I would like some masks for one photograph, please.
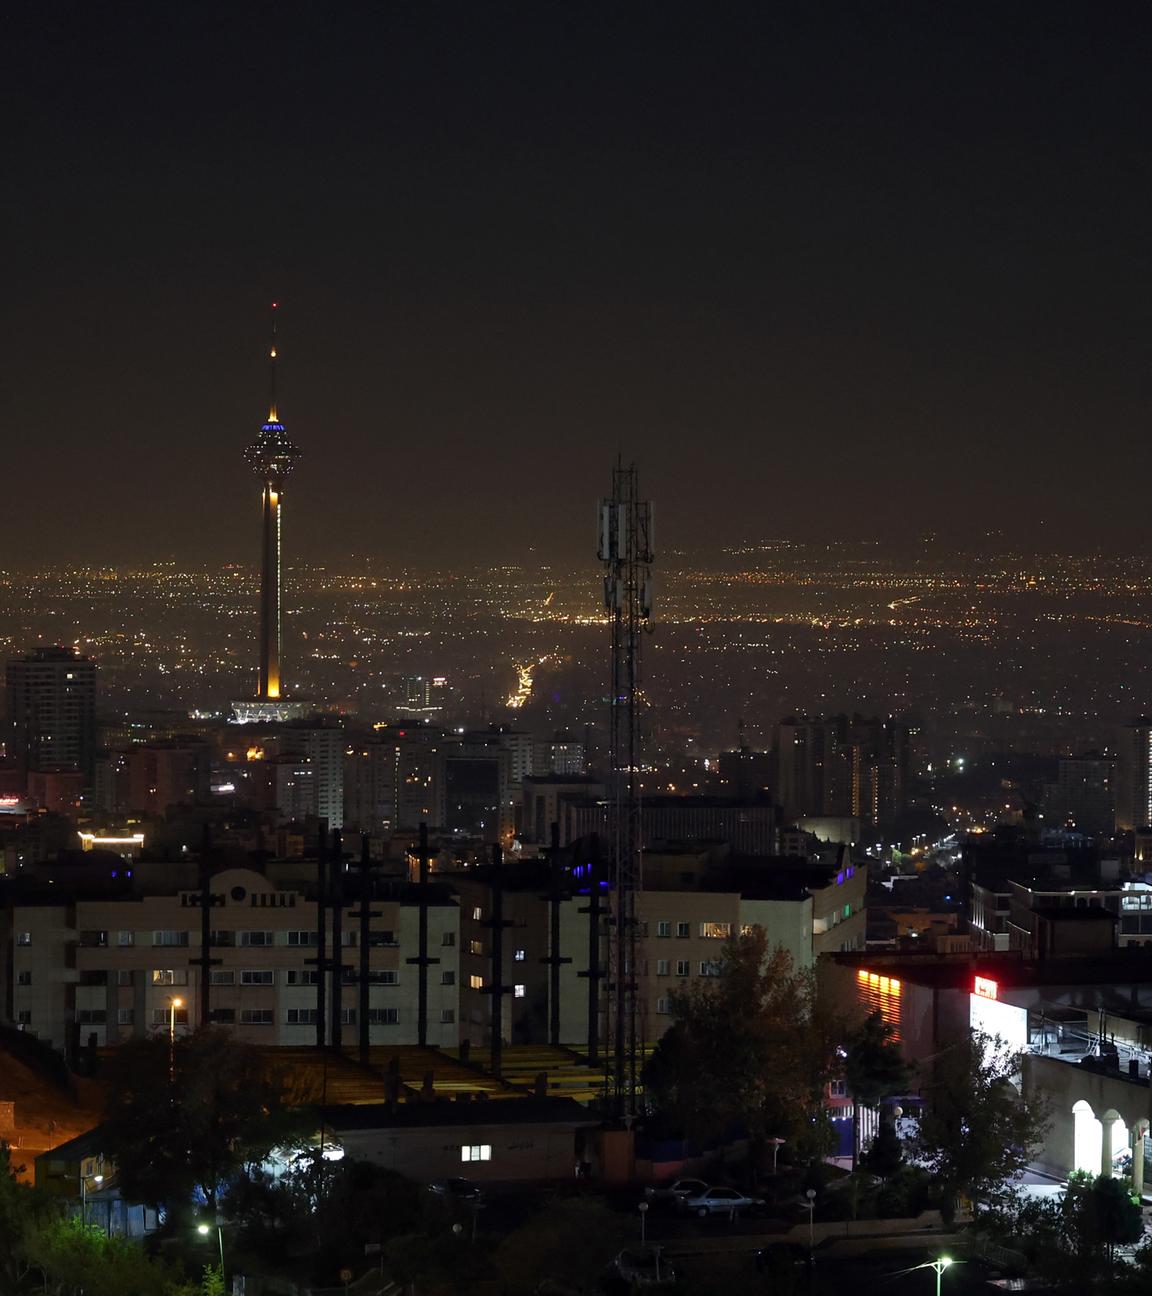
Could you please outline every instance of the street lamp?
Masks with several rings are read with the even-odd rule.
[[[182,998],[177,996],[170,999],[170,1010],[169,1031],[170,1045],[174,1046],[175,1040],[176,1014],[177,1010],[183,1007],[183,1002]]]
[[[958,1263],[950,1257],[944,1256],[937,1259],[915,1267],[916,1269],[923,1268],[929,1268],[935,1270],[936,1280],[936,1296],[940,1296],[941,1290],[941,1277],[943,1272],[953,1264]]]
[[[222,1228],[218,1217],[215,1225],[217,1234],[219,1250],[221,1279],[223,1280],[224,1276],[224,1250]],[[208,1222],[201,1221],[196,1225],[197,1233],[206,1238],[211,1232],[211,1226]]]
[[[640,1239],[642,1247],[646,1242],[646,1216],[650,1205],[645,1201],[641,1201],[638,1206],[638,1210],[640,1215]]]
[[[88,1178],[81,1169],[80,1180],[82,1207],[82,1224],[87,1224],[86,1209],[87,1187]],[[90,1177],[98,1189],[103,1181],[103,1174],[96,1174]]]
[[[777,1170],[778,1154],[780,1146],[784,1144],[786,1140],[780,1137],[774,1137],[767,1140],[772,1146],[773,1150],[773,1173],[776,1174]]]
[[[810,1254],[814,1253],[814,1212],[816,1193],[815,1188],[810,1188],[806,1191],[807,1205],[809,1213],[809,1236]]]

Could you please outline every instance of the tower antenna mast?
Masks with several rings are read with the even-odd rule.
[[[618,459],[613,471],[611,498],[600,501],[599,556],[605,568],[604,596],[611,627],[611,688],[609,752],[609,837],[612,844],[612,877],[613,929],[610,947],[608,1034],[611,1040],[612,1094],[619,1116],[634,1117],[638,1110],[640,1069],[645,1029],[645,1004],[637,946],[638,927],[637,898],[643,886],[643,844],[640,772],[642,761],[641,724],[641,642],[651,616],[652,506],[639,498],[637,468]]]

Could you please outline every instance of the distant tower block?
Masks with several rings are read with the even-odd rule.
[[[277,334],[276,328],[278,303],[271,305],[270,398],[268,418],[255,441],[244,451],[247,461],[262,483],[262,558],[259,637],[260,649],[258,701],[272,703],[280,701],[282,689],[281,639],[282,551],[281,525],[284,485],[301,453],[287,436],[278,414],[276,390]]]

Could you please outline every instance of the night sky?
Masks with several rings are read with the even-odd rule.
[[[1039,547],[1152,551],[1148,499],[1152,465],[1152,10],[1106,3],[627,3],[401,3],[27,3],[6,5],[0,26],[3,161],[0,427],[6,463],[0,567],[51,561],[257,561],[258,489],[240,454],[264,417],[266,303],[282,301],[282,417],[304,454],[287,501],[286,540],[291,557],[351,567],[362,554],[407,563],[594,560],[593,509],[617,450],[636,458],[657,507],[660,551],[766,540],[877,539],[906,551],[927,530],[963,543],[991,529]]]

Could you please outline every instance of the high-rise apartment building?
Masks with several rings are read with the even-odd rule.
[[[38,648],[26,657],[6,663],[8,755],[25,775],[32,772],[79,772],[86,787],[91,785],[94,775],[96,748],[95,709],[96,673],[94,662],[63,646]]]
[[[908,731],[903,724],[890,720],[841,715],[830,717],[791,717],[777,726],[775,752],[775,796],[787,819],[808,816],[854,817],[872,825],[892,823],[903,812],[906,803],[909,766]]]
[[[1152,718],[1141,717],[1125,728],[1118,752],[1116,802],[1116,827],[1121,830],[1133,831],[1152,825]]]
[[[1091,836],[1109,835],[1114,831],[1117,811],[1116,797],[1115,762],[1112,758],[1093,753],[1081,757],[1061,759],[1058,763],[1056,782],[1045,785],[1044,802],[1045,826],[1050,827],[1066,827]]]

